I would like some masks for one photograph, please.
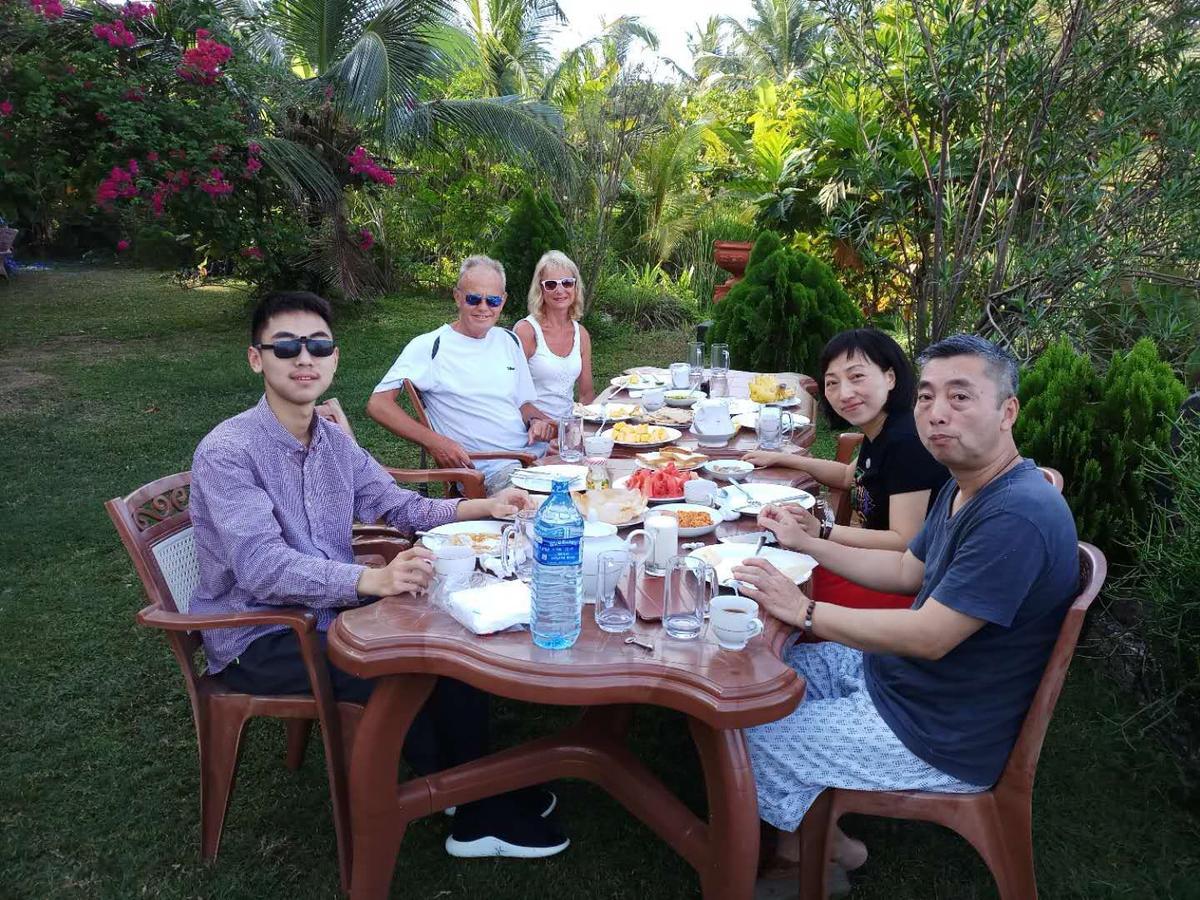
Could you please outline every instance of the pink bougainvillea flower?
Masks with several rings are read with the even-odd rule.
[[[106,41],[112,48],[132,48],[136,42],[134,34],[127,29],[122,21],[118,21],[110,23],[99,23],[93,26],[92,33],[98,39]]]
[[[359,246],[361,250],[368,251],[374,246],[375,240],[374,234],[368,228],[361,228],[359,234]]]
[[[82,82],[82,88],[86,90],[91,90],[95,84],[90,80],[86,80]]]
[[[153,3],[131,2],[127,2],[122,12],[122,16],[136,21],[156,15],[156,7]]]
[[[60,0],[30,0],[30,6],[48,20],[54,20],[64,17],[65,11]]]
[[[126,239],[122,239],[117,242],[116,247],[117,252],[123,252],[129,249],[131,243]]]
[[[207,29],[197,29],[197,46],[184,52],[181,65],[176,70],[180,77],[189,82],[205,85],[214,84],[220,72],[220,67],[232,58],[233,53],[230,47],[210,38]]]
[[[6,99],[4,101],[0,101],[0,117],[7,117],[11,116],[14,110],[14,107],[10,100]]]
[[[242,255],[246,257],[261,261],[265,258],[262,250],[255,246],[249,246],[241,250]]]
[[[243,174],[243,178],[249,179],[255,176],[263,167],[263,163],[258,159],[252,156],[247,162]]]
[[[69,64],[65,68],[65,72],[68,74],[73,75],[77,73],[77,67]]]
[[[137,174],[136,161],[130,160],[133,167],[130,171],[117,166],[111,169],[109,175],[98,185],[96,193],[96,204],[108,209],[117,199],[127,199],[138,195],[138,189],[132,178]]]
[[[155,163],[159,161],[159,156],[158,152],[154,151],[149,151],[146,155],[147,162]]]
[[[140,86],[126,90],[123,95],[124,100],[135,102],[140,102],[145,100],[145,94],[143,89]]]
[[[198,187],[214,199],[231,194],[234,188],[233,184],[226,179],[221,169],[213,167],[204,181],[199,182]]]
[[[253,157],[258,156],[261,152],[262,148],[260,144],[252,141],[248,143],[247,148],[248,155]]]
[[[139,173],[139,166],[137,160],[132,158],[128,160],[126,168],[131,175],[136,177]]]
[[[352,174],[362,174],[374,182],[390,186],[395,185],[395,177],[371,157],[363,147],[358,146],[346,159],[350,164],[350,170]]]
[[[108,115],[102,111],[97,111],[95,114],[96,121],[102,124],[106,123],[111,119]]]

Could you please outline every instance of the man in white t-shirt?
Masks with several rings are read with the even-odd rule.
[[[488,494],[504,486],[518,462],[504,459],[472,461],[469,454],[514,451],[543,455],[557,424],[534,405],[536,395],[525,356],[516,337],[506,329],[496,328],[506,297],[503,265],[487,256],[472,256],[463,261],[453,294],[458,310],[458,320],[411,340],[375,389],[367,405],[367,414],[387,429],[424,447],[441,467],[476,467],[485,473]],[[396,402],[403,380],[408,379],[420,391],[432,429],[422,426]]]

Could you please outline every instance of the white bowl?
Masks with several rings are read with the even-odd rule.
[[[711,523],[707,526],[689,527],[679,527],[678,532],[679,536],[691,538],[713,533],[721,519],[720,513],[710,507],[686,503],[669,503],[656,506],[655,514],[684,511],[705,513],[709,518]]]
[[[731,439],[737,434],[737,429],[721,434],[702,434],[696,431],[693,426],[692,432],[696,439],[698,446],[706,448],[720,448],[726,446]]]
[[[686,408],[691,407],[706,396],[702,391],[683,390],[673,389],[665,392],[664,396],[666,404],[671,407]]]
[[[753,464],[740,460],[712,460],[704,465],[704,470],[711,476],[716,478],[727,479],[731,474],[735,477],[744,477],[755,470]]]

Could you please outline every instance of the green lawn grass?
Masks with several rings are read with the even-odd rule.
[[[0,559],[4,573],[0,598],[0,897],[316,898],[337,896],[336,862],[319,744],[297,774],[283,769],[283,727],[262,721],[251,726],[218,864],[199,864],[196,741],[180,676],[161,636],[135,626],[133,614],[143,601],[138,580],[102,508],[103,500],[189,466],[193,447],[215,423],[255,403],[262,383],[244,364],[248,298],[230,286],[184,291],[155,273],[75,269],[23,275],[0,289],[0,315],[9,346],[0,361]],[[1126,743],[1117,724],[1132,712],[1091,660],[1077,659],[1047,740],[1035,797],[1035,840],[1043,898],[1200,898],[1197,823],[1182,806],[1173,766],[1154,743]],[[440,849],[446,822],[434,816],[409,830],[392,894],[404,898],[492,897],[685,898],[698,896],[697,880],[684,863],[601,792],[585,783],[562,785],[562,813],[575,842],[568,852],[545,862],[453,861]],[[860,819],[846,825],[868,841],[874,856],[855,881],[855,898],[988,898],[996,895],[983,864],[961,839],[931,826]],[[364,444],[389,464],[414,464],[416,454],[369,421],[362,410],[369,392],[408,338],[447,320],[450,301],[403,295],[348,314],[336,325],[343,357],[334,387]],[[636,720],[635,743],[653,767],[697,809],[704,807],[698,767],[679,716],[647,710]],[[669,363],[683,351],[683,333],[629,333],[597,342],[596,375],[606,377],[633,363]],[[498,743],[512,743],[570,720],[573,711],[501,702],[494,717]]]

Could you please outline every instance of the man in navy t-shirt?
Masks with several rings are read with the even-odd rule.
[[[854,609],[809,601],[790,580],[761,559],[746,560],[735,572],[749,595],[774,615],[826,641],[795,646],[787,660],[809,681],[806,701],[789,717],[747,732],[763,818],[783,831],[792,832],[822,789],[833,786],[870,790],[915,789],[963,793],[985,789],[999,778],[1042,675],[1067,610],[1079,587],[1078,547],[1073,519],[1065,502],[1032,461],[1022,459],[1011,434],[1018,413],[1016,364],[1010,355],[981,338],[959,335],[929,347],[922,355],[915,418],[923,444],[954,476],[942,489],[922,529],[906,552],[858,549],[811,537],[786,509],[767,508],[759,519],[787,546],[808,553],[832,571],[875,590],[918,594],[911,610]],[[833,861],[851,869],[865,861],[865,847],[838,832]],[[780,842],[781,856],[799,858],[795,840]]]

